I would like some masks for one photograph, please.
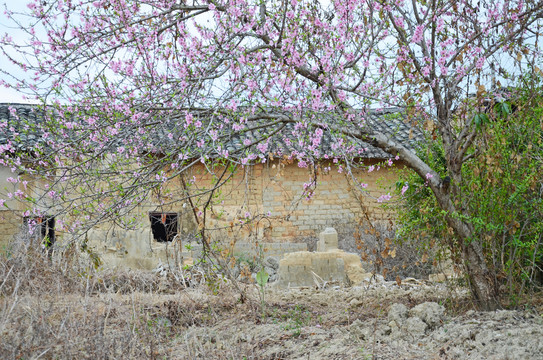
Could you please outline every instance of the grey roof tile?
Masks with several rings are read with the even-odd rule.
[[[0,144],[5,144],[9,138],[18,149],[26,151],[44,142],[39,129],[39,125],[43,120],[44,112],[34,105],[20,104],[0,104],[0,122],[8,125],[0,127]],[[366,126],[392,137],[409,148],[414,149],[424,138],[423,134],[412,127],[404,121],[403,114],[400,109],[394,108],[371,112],[366,117]],[[298,138],[293,135],[294,124],[290,123],[285,126],[280,136],[275,135],[270,138],[268,152],[278,155],[290,155],[294,152],[307,151],[298,145]],[[255,142],[273,132],[277,127],[272,127],[245,132],[243,135],[232,132],[227,141],[222,145],[232,154],[244,148],[243,141],[247,139]],[[172,140],[166,135],[170,132],[176,133],[178,128],[176,121],[168,120],[162,126],[154,128],[150,137],[155,139],[155,146],[164,149],[176,149],[175,136]],[[367,149],[359,154],[349,154],[361,158],[385,159],[396,154],[388,154],[382,150],[360,140],[342,136],[344,142],[351,144],[357,149]],[[325,131],[320,145],[316,151],[321,156],[340,156],[346,154],[339,154],[331,146],[339,140],[340,135],[329,131]],[[328,116],[327,120],[343,126],[349,126],[341,116],[336,114],[322,114],[321,116]],[[16,115],[12,114],[9,109],[11,105],[16,111]],[[305,132],[307,136],[315,131],[312,129]],[[113,149],[116,144],[109,144]]]
[[[43,142],[42,136],[37,125],[43,120],[43,111],[39,110],[35,105],[13,103],[15,104],[0,104],[0,136],[0,144],[5,144],[10,140],[13,145],[19,150],[28,150],[37,146],[38,144]],[[13,115],[10,108],[16,109]]]

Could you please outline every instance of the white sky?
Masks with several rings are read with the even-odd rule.
[[[16,32],[12,24],[12,26],[4,13],[4,9],[6,8],[10,10],[21,12],[27,9],[26,5],[28,1],[26,0],[0,0],[0,35],[7,33],[16,40],[20,39],[22,42],[24,35]],[[0,103],[33,103],[37,102],[23,98],[24,95],[14,89],[10,89],[0,86]],[[0,68],[5,71],[12,73],[20,70],[1,54],[0,55]],[[9,81],[4,74],[0,73],[0,79]]]
[[[15,41],[21,42],[25,41],[26,35],[21,30],[17,30],[15,25],[11,23],[4,13],[4,8],[17,12],[26,12],[28,9],[26,5],[29,0],[0,0],[0,36],[7,32]],[[0,86],[0,103],[12,102],[17,103],[22,103],[37,102],[34,100],[24,99],[24,95],[18,91]],[[9,73],[21,75],[21,70],[17,67],[13,65],[0,52],[0,69]],[[3,73],[0,73],[0,79],[10,81]],[[514,72],[516,72],[514,68],[507,69]],[[326,6],[330,1],[323,1]]]

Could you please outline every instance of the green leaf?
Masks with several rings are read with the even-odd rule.
[[[503,101],[505,102],[500,102],[495,105],[495,111],[501,116],[506,116],[512,113],[512,109],[510,103]]]
[[[269,276],[269,274],[263,269],[261,269],[256,275],[256,280],[258,284],[262,287],[263,287],[267,284]]]
[[[477,128],[480,129],[478,128],[482,127],[480,126],[489,122],[489,118],[487,114],[483,113],[478,113],[480,114],[476,114],[474,118],[474,122]]]

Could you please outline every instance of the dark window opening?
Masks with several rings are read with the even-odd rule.
[[[23,223],[29,232],[31,231],[33,237],[39,239],[39,241],[43,241],[44,248],[50,248],[55,242],[55,218],[52,216],[43,216],[39,217],[23,217]]]
[[[154,212],[149,214],[149,215],[153,237],[154,240],[160,242],[171,242],[178,233],[178,213],[162,213]]]

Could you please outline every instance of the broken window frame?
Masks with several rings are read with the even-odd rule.
[[[161,243],[171,243],[179,233],[179,214],[175,212],[149,212],[149,218],[151,225],[151,230],[152,236],[154,241]]]
[[[54,245],[56,240],[55,227],[55,216],[42,215],[44,216],[27,216],[23,217],[23,224],[25,231],[27,231],[33,241],[35,239],[40,242],[44,249],[50,249]]]

